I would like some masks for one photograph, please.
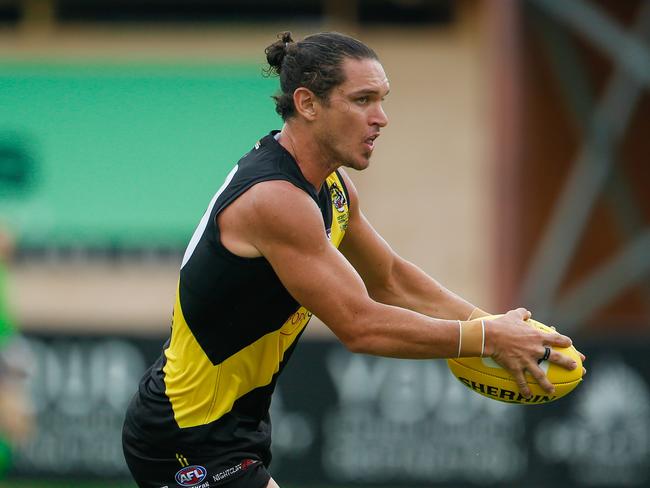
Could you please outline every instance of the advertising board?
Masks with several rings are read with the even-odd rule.
[[[580,487],[647,486],[650,481],[650,371],[643,343],[583,347],[588,357],[589,374],[580,386],[567,397],[543,406],[510,405],[493,401],[471,392],[451,375],[444,361],[407,361],[352,354],[335,342],[303,341],[279,381],[272,407],[273,431],[273,477],[284,483],[341,485],[428,486],[510,486],[554,484]],[[124,412],[142,373],[158,354],[164,338],[30,336],[35,365],[31,382],[38,421],[36,436],[17,454],[15,475],[91,478],[129,478],[121,450],[120,434]]]

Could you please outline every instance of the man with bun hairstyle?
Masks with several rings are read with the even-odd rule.
[[[284,127],[263,137],[239,160],[211,201],[188,246],[182,262],[170,337],[159,360],[146,372],[128,410],[123,431],[124,452],[132,474],[141,488],[154,488],[184,486],[242,488],[278,488],[269,473],[271,433],[269,411],[274,385],[313,313],[318,316],[350,351],[396,358],[428,359],[488,355],[515,375],[522,395],[531,396],[524,375],[527,370],[550,394],[554,388],[536,362],[553,346],[568,347],[571,339],[556,333],[544,333],[523,323],[532,315],[522,307],[496,319],[482,320],[486,313],[452,292],[395,253],[370,225],[360,207],[357,191],[343,168],[367,169],[379,135],[389,121],[381,106],[390,84],[375,52],[357,39],[338,33],[318,33],[295,43],[288,31],[266,49],[269,73],[279,75],[280,91],[274,98]],[[572,370],[577,363],[553,350],[549,360]]]

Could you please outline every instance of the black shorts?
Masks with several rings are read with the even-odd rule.
[[[131,446],[127,441],[123,441],[124,454],[128,466],[135,481],[140,488],[211,488],[215,487],[226,488],[265,488],[271,477],[261,459],[253,454],[241,453],[231,453],[225,458],[192,455],[187,457],[181,452],[173,453],[149,453],[145,456]]]

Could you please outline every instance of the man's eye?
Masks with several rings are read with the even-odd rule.
[[[366,104],[369,100],[370,99],[366,96],[362,97],[357,98],[357,103],[362,104]]]

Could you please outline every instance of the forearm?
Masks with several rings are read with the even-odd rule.
[[[447,319],[456,319],[465,320],[477,318],[488,314],[459,296],[447,289],[410,262],[400,259],[392,266],[389,278],[382,284],[369,288],[370,295],[376,300],[382,303],[408,309],[432,317]]]
[[[343,343],[353,352],[405,359],[424,359],[458,357],[460,348],[460,356],[480,356],[482,348],[481,320],[463,321],[434,318],[400,307],[375,302],[374,305],[354,315],[355,319],[348,322],[342,329],[345,333],[339,336]]]

